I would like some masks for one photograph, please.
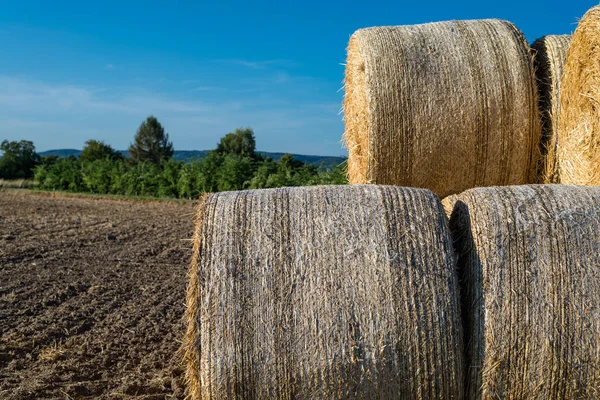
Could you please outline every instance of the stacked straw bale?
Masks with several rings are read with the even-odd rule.
[[[350,183],[371,183],[430,188],[441,197],[478,186],[530,183],[535,180],[539,154],[540,124],[537,108],[537,89],[530,49],[521,32],[509,22],[498,20],[476,20],[431,23],[411,26],[379,27],[358,30],[350,37],[346,67],[344,109],[345,128],[344,139],[349,152],[348,171]]]
[[[469,399],[600,399],[600,237],[600,188],[556,185],[531,185],[473,189],[457,196],[450,223],[457,253],[459,278],[463,284],[462,302],[466,337],[467,391]]]
[[[556,159],[559,106],[560,82],[563,72],[566,56],[570,41],[570,35],[549,35],[538,39],[531,45],[535,52],[535,63],[539,92],[539,104],[542,122],[541,155],[539,175],[539,181],[545,183],[559,183]]]
[[[572,37],[561,83],[560,108],[558,126],[558,165],[560,183],[584,185],[600,185],[600,62],[600,6],[596,6],[588,11],[580,21]]]
[[[439,200],[431,191],[372,185],[275,189],[221,193],[206,196],[199,206],[187,303],[188,328],[184,345],[191,398],[286,399],[342,399],[359,398],[462,399],[464,376],[462,334],[452,244]]]

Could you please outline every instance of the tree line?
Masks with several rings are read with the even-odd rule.
[[[327,184],[346,184],[346,178],[343,166],[337,166],[325,171],[313,165],[307,165],[287,154],[277,161],[269,157],[264,157],[256,152],[256,143],[253,131],[248,128],[240,128],[222,137],[217,146],[204,159],[187,162],[177,161],[172,158],[173,146],[159,121],[151,115],[140,125],[128,150],[128,158],[101,141],[88,140],[79,156],[60,157],[54,156],[41,157],[36,153],[33,143],[29,141],[11,142],[5,140],[0,145],[3,154],[0,160],[0,179],[24,179],[33,178],[40,189],[134,196],[145,196],[194,199],[206,192]]]

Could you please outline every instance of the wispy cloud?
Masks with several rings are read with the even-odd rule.
[[[35,121],[15,119],[4,119],[2,124],[5,129],[11,129],[28,128],[32,129],[47,128],[53,128],[63,126],[59,122],[53,121]]]
[[[290,85],[305,89],[307,84],[316,84],[318,81],[311,77],[294,75],[283,71],[271,71],[268,73],[262,74],[261,76],[245,78],[239,81],[241,84],[250,86],[256,89],[262,87],[270,90],[272,85]]]
[[[109,70],[113,70],[115,69],[115,65],[111,63],[105,65],[105,69]]]
[[[0,75],[0,125],[7,127],[7,138],[11,140],[24,139],[33,140],[39,150],[61,147],[81,147],[85,141],[91,138],[103,140],[117,148],[124,148],[129,144],[138,125],[150,114],[156,115],[169,133],[177,148],[184,149],[204,149],[213,147],[222,135],[240,126],[252,126],[255,130],[260,150],[297,152],[311,154],[343,154],[340,146],[330,144],[337,142],[342,130],[341,118],[337,113],[340,105],[335,102],[305,102],[272,93],[254,91],[246,93],[237,92],[228,98],[215,99],[208,91],[223,89],[217,86],[198,86],[200,96],[190,98],[180,95],[148,91],[142,88],[98,87],[51,83]],[[274,79],[287,80],[291,77],[274,75]]]
[[[229,89],[224,87],[212,86],[198,86],[194,88],[193,91],[198,92],[217,92],[228,91]]]
[[[251,69],[258,70],[263,70],[275,67],[291,67],[296,65],[292,61],[283,59],[259,60],[233,59],[226,60],[221,60],[223,61],[243,66]]]
[[[141,89],[126,93],[114,93],[110,90],[92,87],[52,84],[0,76],[0,104],[5,110],[22,111],[31,111],[46,114],[56,114],[80,110],[84,110],[88,113],[101,113],[112,112],[130,114],[138,114],[146,112],[198,113],[210,112],[214,107],[214,105],[196,101],[184,101],[170,98]],[[233,109],[237,108],[237,103],[229,103],[226,107]]]
[[[187,80],[182,80],[177,82],[177,83],[185,85],[189,85],[200,84],[202,83],[202,81],[198,79],[185,79]]]

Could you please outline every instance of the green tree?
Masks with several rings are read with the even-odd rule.
[[[106,144],[102,141],[91,139],[86,141],[83,149],[79,157],[80,161],[85,162],[92,162],[98,160],[102,160],[107,159],[116,160],[124,158],[118,151],[114,150],[111,146]]]
[[[33,142],[24,140],[20,141],[12,141],[4,140],[0,145],[0,150],[3,154],[0,160],[0,178],[7,179],[23,179],[33,177],[34,169],[40,161],[40,157],[36,152]]]
[[[218,191],[218,182],[219,178],[217,173],[223,163],[224,157],[215,151],[211,151],[203,161],[201,170],[197,178],[197,188],[202,193]]]
[[[65,158],[43,157],[35,169],[35,178],[41,188],[58,190],[89,191],[102,194],[107,193],[144,196],[195,198],[206,192],[247,189],[322,184],[342,184],[347,183],[344,164],[328,170],[311,165],[307,165],[287,153],[277,162],[270,158],[264,158],[255,151],[254,135],[250,129],[239,129],[221,138],[218,148],[208,153],[205,159],[185,163],[162,157],[158,163],[148,161],[132,162],[117,156],[113,157],[116,152],[102,142],[94,141],[87,141],[85,154],[78,159],[72,156]]]
[[[127,181],[129,166],[124,160],[118,160],[112,162],[111,179],[110,194],[116,194],[127,195],[128,182]]]
[[[289,180],[297,171],[305,166],[303,162],[295,159],[293,157],[291,154],[284,154],[280,159],[278,163],[278,168],[279,172],[285,175]]]
[[[320,171],[318,177],[318,184],[336,184],[334,185],[346,184],[348,183],[347,174],[347,161],[344,161],[342,164],[335,166],[328,170]]]
[[[178,195],[180,198],[195,199],[199,197],[202,192],[199,186],[198,180],[202,173],[203,169],[203,163],[199,160],[194,160],[183,165],[180,171],[177,185],[178,189]]]
[[[311,184],[313,179],[318,173],[318,169],[313,166],[307,166],[301,161],[294,159],[291,154],[284,154],[276,164],[276,170],[270,175],[266,181],[266,187],[271,187],[298,186]]]
[[[182,162],[171,159],[161,162],[162,172],[160,176],[158,191],[158,197],[178,197],[178,184],[181,171],[182,167]]]
[[[49,155],[47,156],[41,157],[40,161],[40,165],[42,165],[48,167],[55,163],[59,160],[60,157],[57,155]]]
[[[169,142],[169,135],[165,132],[163,127],[157,119],[153,116],[149,116],[140,126],[134,138],[134,142],[130,145],[128,150],[131,158],[138,162],[150,162],[156,164],[160,164],[161,160],[171,158],[174,152],[172,142]]]
[[[255,148],[256,144],[254,133],[251,128],[238,128],[233,132],[229,133],[222,138],[219,143],[216,150],[220,154],[231,154],[246,157],[256,158]]]
[[[218,191],[224,191],[241,190],[249,187],[253,175],[255,170],[254,165],[254,160],[249,157],[243,157],[233,154],[229,154],[225,156],[222,164],[217,171],[218,183]]]
[[[66,190],[76,192],[84,192],[88,189],[83,180],[80,163],[74,156],[65,157],[61,158],[52,164],[48,165],[39,165],[35,170],[35,174],[34,179],[38,182],[40,187],[44,189],[61,190]]]
[[[249,189],[257,189],[273,187],[272,185],[274,184],[272,177],[276,175],[278,171],[278,165],[273,159],[269,157],[259,164],[254,175],[250,181]]]
[[[107,158],[105,159],[98,159],[91,161],[81,163],[81,171],[82,179],[88,190],[93,193],[101,194],[105,194],[109,193],[113,182],[113,173],[115,162]]]

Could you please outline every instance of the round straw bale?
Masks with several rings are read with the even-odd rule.
[[[509,22],[498,20],[475,20],[430,23],[421,25],[367,28],[356,31],[349,40],[345,79],[344,113],[345,125],[344,140],[349,152],[348,171],[350,183],[370,183],[429,188],[442,197],[478,186],[530,183],[535,179],[539,152],[540,123],[537,111],[537,91],[530,49],[521,32]]]
[[[600,188],[556,185],[530,185],[472,189],[457,196],[450,223],[458,259],[458,272],[462,287],[463,320],[465,325],[468,399],[596,399],[600,397],[600,240]]]
[[[560,183],[583,185],[600,185],[600,119],[599,115],[600,89],[600,14],[600,6],[596,6],[588,11],[580,21],[572,37],[568,52],[561,85],[560,106],[558,126],[558,165]]]
[[[570,40],[570,35],[549,35],[536,40],[532,45],[535,54],[534,58],[539,91],[539,105],[542,123],[542,136],[540,149],[541,155],[539,175],[539,181],[545,183],[558,183],[558,174],[556,162],[557,139],[560,84]]]
[[[273,189],[212,194],[199,206],[187,301],[188,328],[184,344],[188,385],[191,398],[286,399],[338,399],[359,398],[462,399],[464,380],[462,333],[452,243],[439,199],[431,191],[371,185]]]

